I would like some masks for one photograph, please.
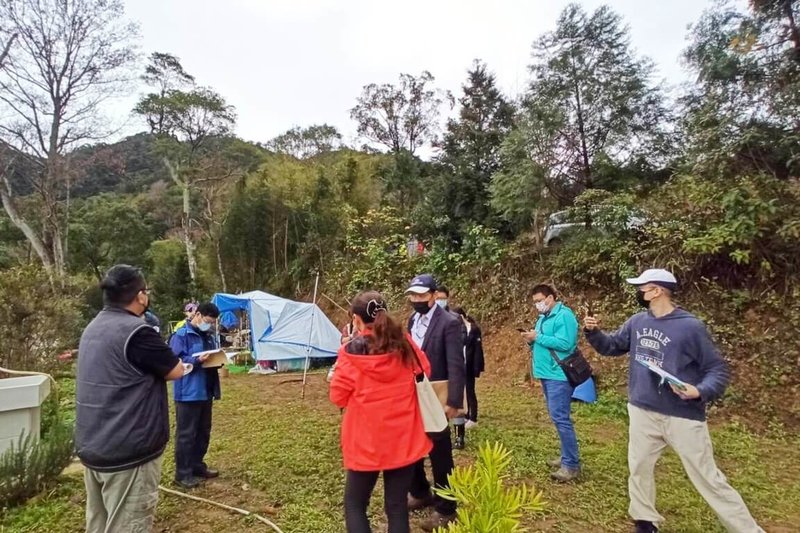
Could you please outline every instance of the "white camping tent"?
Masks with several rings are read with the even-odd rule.
[[[240,327],[238,312],[246,312],[251,332],[251,340],[253,356],[258,361],[272,361],[297,362],[298,365],[281,365],[303,369],[302,362],[305,358],[334,358],[340,345],[340,332],[319,308],[316,304],[292,301],[260,291],[253,291],[237,295],[221,293],[215,294],[211,301],[219,308],[221,314],[220,323],[227,328]]]

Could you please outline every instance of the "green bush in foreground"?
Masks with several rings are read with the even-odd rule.
[[[31,434],[21,436],[18,442],[0,456],[0,508],[15,506],[42,491],[45,485],[57,477],[69,463],[72,457],[74,447],[73,436],[73,425],[60,422],[51,427],[47,434],[38,440]]]
[[[476,463],[468,467],[457,467],[449,477],[450,489],[436,489],[441,497],[459,502],[458,520],[443,531],[450,533],[513,533],[521,531],[520,521],[524,512],[537,513],[542,512],[545,507],[541,492],[524,484],[506,488],[507,472],[511,462],[511,454],[505,446],[497,442],[493,445],[485,443],[480,446]]]

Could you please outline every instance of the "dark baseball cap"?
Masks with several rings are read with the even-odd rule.
[[[412,279],[406,291],[404,292],[408,293],[423,294],[429,292],[435,292],[438,286],[436,281],[431,274],[421,274]]]

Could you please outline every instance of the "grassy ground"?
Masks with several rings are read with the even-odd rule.
[[[288,377],[233,375],[223,380],[223,400],[217,404],[208,462],[224,474],[194,492],[198,495],[263,514],[277,523],[287,533],[343,532],[342,503],[343,480],[338,445],[339,411],[327,402],[327,389],[322,375],[311,376],[305,400],[301,400],[298,382],[282,383]],[[627,429],[624,397],[606,393],[597,405],[577,405],[575,415],[584,463],[584,479],[578,483],[561,487],[550,482],[545,461],[557,454],[557,437],[543,408],[540,390],[523,384],[512,385],[512,379],[489,375],[478,382],[482,413],[480,426],[468,435],[468,449],[458,454],[457,463],[472,462],[478,442],[500,440],[514,453],[513,476],[542,488],[549,505],[544,516],[525,518],[530,531],[627,531],[626,458]],[[800,437],[777,434],[755,435],[734,421],[712,426],[718,463],[768,532],[797,531],[800,520]],[[0,513],[0,532],[81,532],[84,497],[80,469],[62,476],[55,487],[21,507]],[[722,532],[712,512],[690,485],[675,454],[667,453],[657,466],[658,508],[667,519],[664,532]],[[263,524],[202,504],[162,494],[159,505],[156,531],[204,533],[268,531]],[[374,523],[382,525],[380,491],[376,491],[372,509]],[[173,475],[171,448],[166,455],[163,483],[168,485]]]

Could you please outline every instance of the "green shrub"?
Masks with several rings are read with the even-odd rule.
[[[153,289],[151,306],[155,313],[160,316],[163,322],[167,322],[172,318],[179,316],[184,304],[190,297],[192,291],[184,244],[176,238],[152,242],[146,255],[148,266],[144,273],[149,287]]]
[[[718,281],[726,287],[747,287],[757,284],[790,286],[788,276],[796,275],[796,263],[800,250],[800,186],[796,182],[782,181],[770,176],[745,176],[724,182],[706,180],[693,176],[682,176],[672,180],[649,199],[647,204],[654,220],[646,228],[646,244],[641,251],[641,262],[662,265],[682,273],[685,281],[694,281],[704,278]]]
[[[56,478],[71,461],[74,447],[72,424],[62,422],[52,426],[47,433],[37,440],[32,434],[21,435],[18,442],[0,456],[0,507],[9,507],[20,504],[43,490],[47,484]]]
[[[406,223],[394,208],[387,207],[379,210],[370,210],[364,216],[351,218],[347,222],[344,250],[337,256],[332,274],[334,286],[349,298],[363,290],[371,289],[386,291],[391,298],[393,289],[400,289],[414,275],[416,259],[408,255],[407,242],[410,232]]]
[[[450,488],[435,490],[441,497],[458,502],[458,520],[445,530],[450,533],[513,533],[521,531],[520,521],[524,512],[539,513],[543,511],[546,505],[542,498],[542,493],[524,484],[512,487],[506,487],[508,476],[507,472],[511,462],[511,453],[500,443],[491,444],[485,443],[480,446],[476,463],[468,467],[457,467],[449,477]]]
[[[0,277],[0,366],[15,370],[39,371],[53,373],[61,366],[56,357],[61,351],[75,347],[83,325],[82,306],[73,294],[75,287],[68,286],[59,293],[54,293],[46,273],[41,268],[30,265],[5,269]]]

